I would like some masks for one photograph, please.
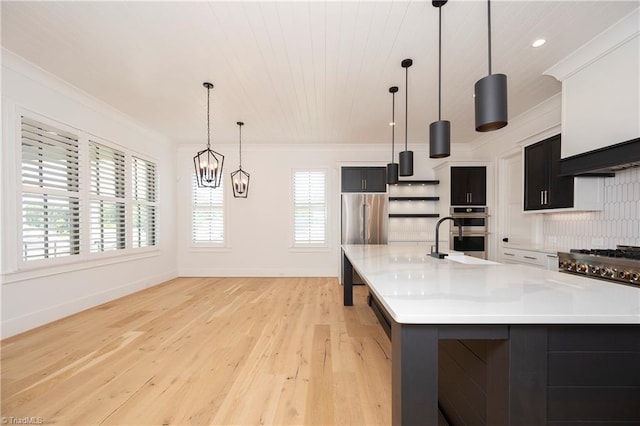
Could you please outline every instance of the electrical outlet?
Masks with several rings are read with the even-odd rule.
[[[600,248],[604,249],[604,239],[602,238],[592,238],[591,240],[591,244],[592,248],[596,249]]]

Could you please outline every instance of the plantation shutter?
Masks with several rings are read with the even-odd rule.
[[[133,224],[132,235],[132,244],[135,248],[152,246],[156,245],[156,235],[157,181],[156,164],[136,157],[132,157],[132,220]]]
[[[61,257],[79,254],[80,248],[79,157],[78,136],[28,118],[21,116],[21,169],[22,191],[22,259],[26,261],[40,259]]]
[[[125,157],[124,153],[94,142],[89,142],[90,173],[90,205],[89,210],[90,252],[97,252],[124,249],[126,244],[125,219]]]
[[[203,243],[224,244],[224,199],[223,195],[224,177],[218,188],[198,187],[197,182],[196,175],[192,173],[192,243]]]
[[[293,178],[293,204],[294,216],[293,221],[294,245],[300,246],[323,245],[326,243],[326,173],[323,171],[295,171]]]

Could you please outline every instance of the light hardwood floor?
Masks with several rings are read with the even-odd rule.
[[[223,425],[387,425],[391,423],[391,344],[366,303],[366,289],[362,286],[355,287],[353,307],[342,307],[341,287],[335,278],[179,278],[3,341],[1,359],[2,417],[38,417],[49,424],[168,425],[206,424]]]

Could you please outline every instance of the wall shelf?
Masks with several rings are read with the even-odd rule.
[[[412,197],[414,196],[406,197],[402,196],[398,197],[399,196],[388,197],[390,201],[437,201],[441,198],[436,196],[430,197]]]
[[[441,182],[438,180],[399,180],[397,184],[392,184],[393,186],[400,185],[437,185]]]
[[[411,213],[396,213],[394,214],[389,214],[390,219],[391,218],[437,218],[441,215],[434,213],[421,213],[417,214]]]
[[[389,242],[413,242],[418,241],[423,242],[434,241],[435,224],[440,216],[438,205],[440,198],[438,188],[439,180],[401,180],[396,184],[388,185],[389,203]]]

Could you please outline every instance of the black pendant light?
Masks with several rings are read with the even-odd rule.
[[[389,88],[389,91],[392,95],[392,120],[390,124],[392,131],[392,148],[391,163],[387,163],[387,184],[398,184],[398,176],[399,172],[398,168],[399,164],[394,161],[395,157],[394,151],[395,139],[395,94],[399,90],[397,86],[393,86]]]
[[[476,130],[480,132],[486,132],[500,129],[508,124],[507,99],[507,77],[503,74],[492,74],[491,63],[491,17],[490,0],[487,0],[488,20],[488,71],[489,75],[476,82],[474,87],[475,105],[475,118]]]
[[[408,134],[407,136],[408,128],[408,69],[413,63],[412,59],[405,59],[401,62],[401,66],[406,69],[405,94],[405,150],[399,153],[399,176],[413,176],[413,152],[408,150]]]
[[[241,140],[242,142],[241,129],[245,122],[238,122],[236,123],[239,127],[239,169],[235,171],[230,174],[231,178],[233,192],[234,198],[247,198],[249,188],[250,174],[242,170],[242,155]]]
[[[442,31],[441,12],[442,8],[447,2],[447,0],[433,0],[432,5],[438,8],[439,18],[439,31],[438,62],[439,66],[438,83],[438,121],[431,123],[429,128],[430,144],[429,142],[430,154],[430,158],[444,158],[450,156],[450,122],[446,120],[441,120],[441,85],[442,75],[441,71],[442,39],[441,35]]]
[[[198,152],[194,158],[194,163],[198,187],[207,187],[216,188],[220,186],[224,159],[223,155],[210,149],[210,90],[215,86],[207,81],[202,84],[207,90],[207,149]]]

